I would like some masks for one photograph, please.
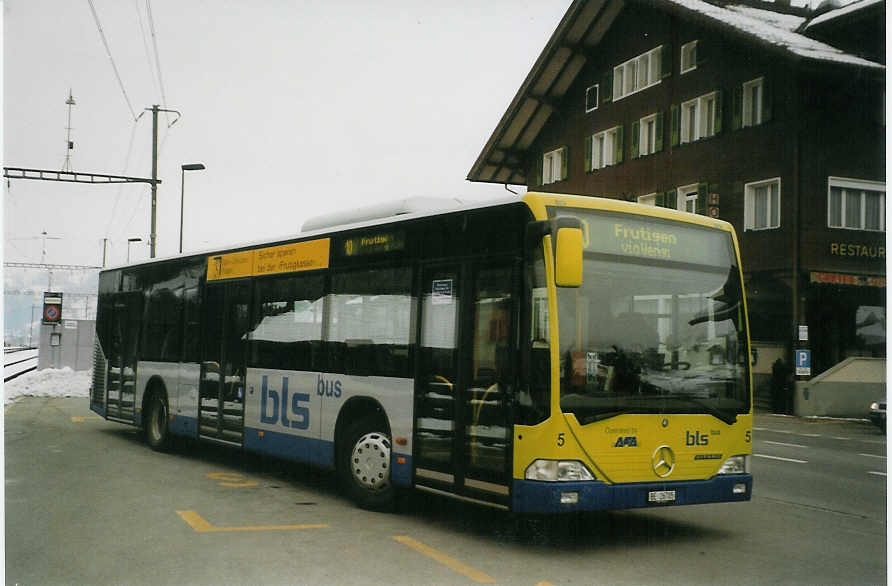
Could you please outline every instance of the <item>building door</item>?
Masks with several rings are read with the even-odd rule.
[[[511,405],[514,386],[513,357],[516,349],[515,270],[513,264],[481,265],[469,263],[429,266],[422,270],[420,332],[415,393],[415,483],[420,486],[462,495],[479,500],[507,504],[511,474]]]
[[[203,343],[199,390],[199,436],[206,439],[241,445],[243,440],[247,334],[250,324],[249,312],[251,287],[247,280],[221,284],[209,284],[206,289],[205,308],[203,323]]]

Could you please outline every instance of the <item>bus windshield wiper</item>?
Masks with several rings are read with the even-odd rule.
[[[669,395],[662,398],[665,399],[677,399],[686,401],[696,406],[701,409],[706,413],[713,416],[730,425],[737,422],[737,413],[732,411],[731,412],[725,411],[713,406],[708,403],[690,395]]]

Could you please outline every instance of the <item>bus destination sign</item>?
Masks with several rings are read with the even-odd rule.
[[[348,238],[343,241],[343,254],[347,257],[351,257],[390,252],[402,250],[405,248],[405,239],[404,232],[385,232],[370,234]]]
[[[565,208],[560,210],[560,215],[573,215],[583,221],[583,244],[586,251],[647,259],[723,266],[727,265],[731,252],[729,236],[724,231],[698,226],[642,220],[629,216],[620,218],[581,210],[570,210]]]

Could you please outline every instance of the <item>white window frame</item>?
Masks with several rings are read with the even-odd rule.
[[[682,45],[680,51],[680,73],[683,74],[697,69],[696,56],[697,39],[693,41],[689,42]],[[686,55],[687,57],[687,66],[686,63]]]
[[[829,228],[836,229],[854,230],[876,232],[886,232],[885,215],[886,211],[885,196],[886,187],[884,182],[836,177],[830,176],[828,180],[827,197],[827,224]],[[880,225],[879,229],[871,228],[866,228],[866,191],[882,194],[879,213]],[[860,192],[860,211],[859,226],[855,227],[845,225],[846,213],[846,194]],[[833,188],[841,188],[840,215],[841,225],[831,225],[831,192]]]
[[[760,77],[743,84],[742,115],[741,119],[742,123],[742,127],[756,126],[762,124],[764,115],[763,111],[764,93],[764,77]],[[753,92],[754,87],[759,90],[754,105]]]
[[[657,117],[656,113],[639,119],[639,138],[638,142],[639,146],[639,156],[651,155],[655,153]]]
[[[593,84],[586,89],[585,102],[585,113],[588,113],[598,109],[600,100],[600,91],[599,84]],[[594,91],[595,97],[594,106],[590,108],[588,107],[589,101],[589,93]]]
[[[714,91],[681,103],[680,126],[680,143],[683,144],[714,136],[716,132],[716,124],[718,113],[718,91]],[[693,120],[690,114],[693,109]]]
[[[592,171],[600,169],[617,164],[616,161],[616,137],[620,126],[616,126],[592,135],[592,144],[590,166]],[[607,154],[601,157],[603,151]]]
[[[677,187],[676,208],[680,211],[696,214],[696,204],[698,196],[699,184],[695,183],[679,187]],[[688,209],[688,203],[690,203],[690,209]]]
[[[656,206],[656,201],[657,193],[652,193],[644,195],[637,197],[637,203],[644,205],[652,206]]]
[[[744,185],[744,198],[745,202],[744,215],[744,231],[758,231],[776,229],[780,228],[781,224],[781,177],[775,177],[768,179],[747,183]],[[769,187],[772,185],[777,185],[776,218],[776,223],[772,224],[771,220],[772,212],[772,207],[770,197],[766,209],[766,218],[763,218],[765,226],[756,227],[755,206],[755,200],[756,190],[763,187]]]
[[[653,86],[661,82],[661,55],[662,45],[655,48],[614,67],[613,88],[613,102]]]
[[[559,148],[548,152],[543,155],[542,178],[542,185],[545,185],[558,182],[562,180],[561,174],[562,166],[562,158],[563,149]]]

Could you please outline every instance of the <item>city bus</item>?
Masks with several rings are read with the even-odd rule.
[[[540,193],[474,203],[410,200],[308,220],[296,236],[102,270],[100,277],[91,409],[106,419],[143,428],[148,446],[163,451],[179,436],[332,469],[346,494],[364,508],[389,509],[399,491],[411,488],[522,513],[552,513],[742,501],[751,499],[752,407],[749,338],[739,250],[732,225],[705,216],[608,199]]]

